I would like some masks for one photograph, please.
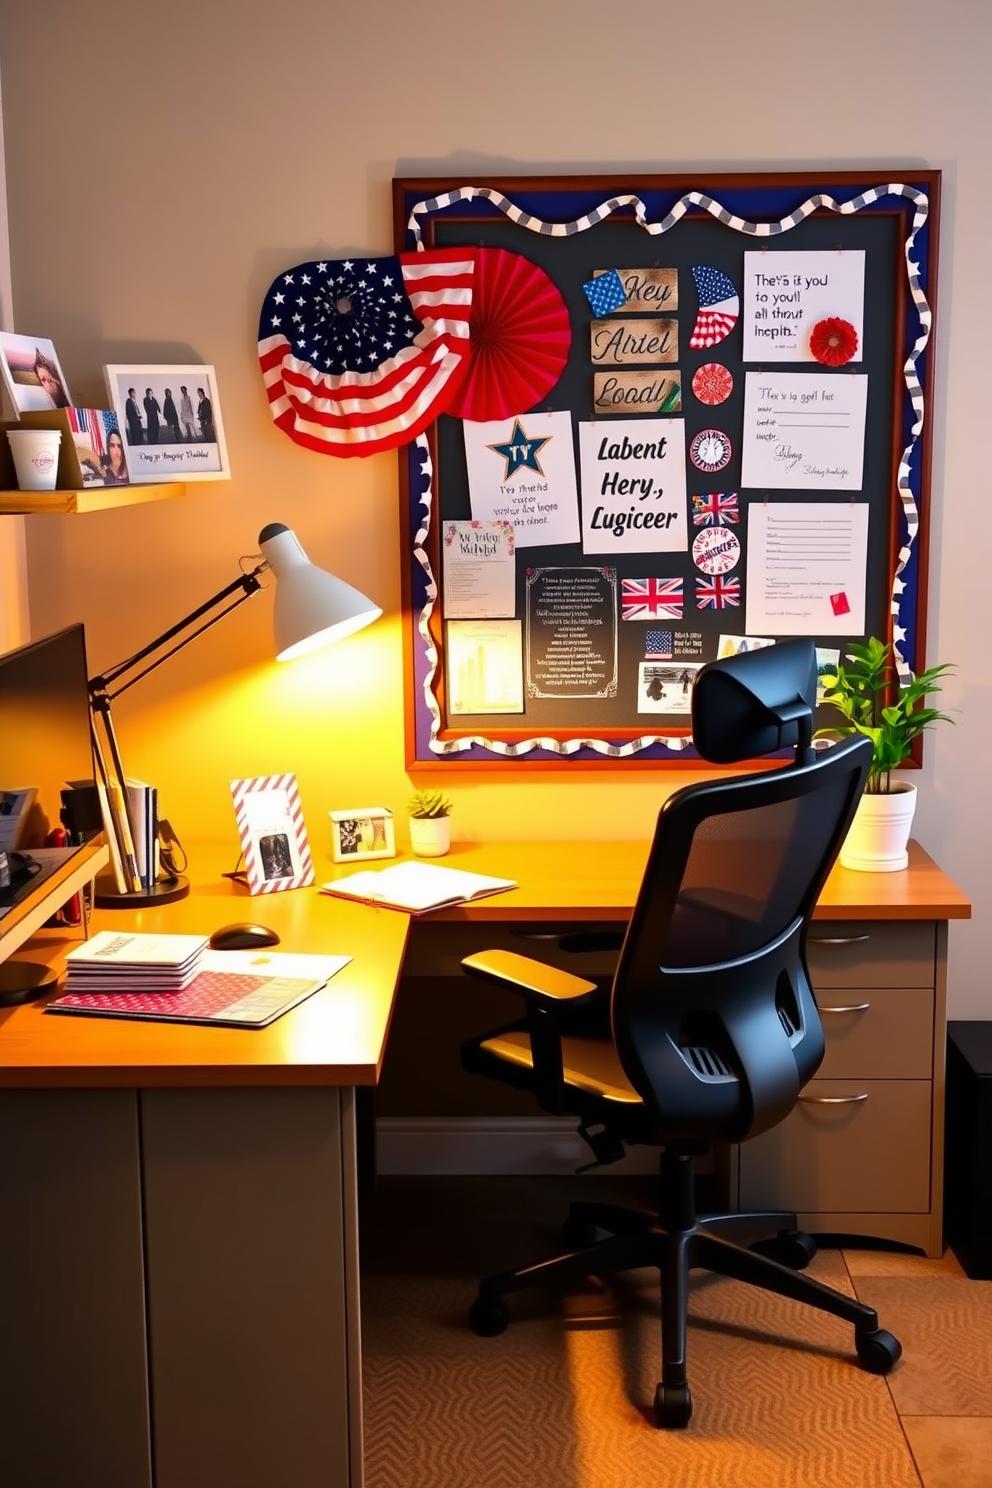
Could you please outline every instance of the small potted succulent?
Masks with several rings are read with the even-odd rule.
[[[442,856],[448,852],[450,845],[450,820],[451,801],[441,790],[427,789],[415,792],[408,804],[411,846],[416,855],[426,857]]]
[[[891,871],[906,867],[908,859],[907,845],[916,803],[916,785],[893,777],[892,771],[910,756],[914,740],[935,721],[955,721],[936,708],[925,706],[925,697],[941,690],[940,681],[954,666],[942,663],[922,671],[901,687],[892,660],[892,647],[871,636],[865,644],[852,643],[843,665],[821,677],[824,702],[837,708],[846,722],[818,730],[818,736],[839,739],[860,733],[872,740],[873,756],[866,788],[840,856],[842,866],[870,871]]]

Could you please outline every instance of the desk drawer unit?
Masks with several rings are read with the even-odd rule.
[[[739,1204],[742,1209],[796,1208],[802,1227],[817,1232],[848,1233],[897,1240],[939,1255],[941,1248],[941,1189],[946,927],[932,921],[815,923],[809,941],[809,966],[825,1032],[826,1050],[823,1065],[784,1124],[739,1148]]]

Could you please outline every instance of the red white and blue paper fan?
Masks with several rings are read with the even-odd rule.
[[[339,456],[369,455],[412,441],[448,404],[466,365],[476,256],[475,249],[438,249],[389,257],[305,262],[279,275],[266,293],[259,324],[259,359],[274,422],[297,443],[314,451]]]
[[[476,267],[469,327],[470,344],[468,368],[446,411],[459,418],[479,422],[495,421],[529,411],[552,390],[564,370],[571,344],[571,327],[567,308],[560,292],[545,271],[521,254],[498,248],[475,249]]]
[[[739,297],[734,284],[725,273],[709,265],[691,265],[698,297],[699,307],[695,326],[688,345],[693,349],[706,349],[722,341],[734,327],[739,315]]]

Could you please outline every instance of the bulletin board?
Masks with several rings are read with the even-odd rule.
[[[717,657],[798,634],[814,639],[821,671],[830,672],[849,643],[875,634],[891,642],[901,679],[923,666],[939,173],[882,171],[821,174],[394,180],[395,251],[404,255],[463,248],[471,287],[469,368],[450,409],[400,452],[408,766],[657,767],[659,762],[701,768],[690,735],[689,702],[697,669]]]

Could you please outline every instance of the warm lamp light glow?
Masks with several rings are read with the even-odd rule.
[[[259,535],[260,553],[277,580],[273,620],[277,657],[279,661],[289,660],[341,639],[373,622],[383,613],[372,601],[348,584],[311,563],[294,533],[283,524],[271,523]]]

